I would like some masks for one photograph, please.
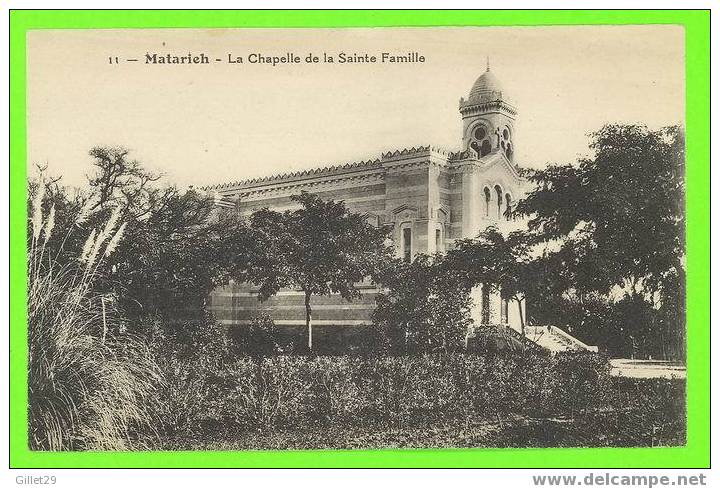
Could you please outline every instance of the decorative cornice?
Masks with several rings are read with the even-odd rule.
[[[338,165],[326,166],[294,172],[285,173],[221,184],[204,187],[203,190],[236,190],[248,188],[259,187],[271,184],[289,182],[324,176],[331,176],[338,175],[380,167],[380,159],[366,161],[354,162]]]
[[[200,190],[224,192],[248,190],[247,194],[266,190],[268,185],[282,185],[271,190],[293,187],[308,186],[327,183],[328,181],[316,182],[306,181],[318,178],[330,178],[333,182],[356,178],[352,174],[382,168],[383,164],[399,158],[423,156],[434,156],[445,161],[453,153],[437,146],[428,145],[414,147],[383,153],[381,158],[372,160],[348,163],[344,164],[319,167],[312,169],[273,175],[202,187]]]
[[[509,161],[503,151],[495,150],[484,157],[477,159],[466,155],[461,159],[456,159],[451,162],[453,168],[456,172],[475,171],[491,167],[499,162],[507,169],[511,176],[515,179],[517,183],[521,183],[525,182],[525,178],[520,175],[516,166]],[[459,155],[464,156],[460,152]]]
[[[351,181],[359,181],[373,179],[382,180],[384,171],[380,168],[372,172],[340,175],[336,177],[331,177],[334,175],[327,175],[325,179],[320,180],[308,179],[305,180],[270,183],[271,186],[258,186],[250,188],[230,188],[225,191],[239,191],[233,197],[240,199],[263,194],[274,194],[297,190],[302,188],[307,189],[320,186],[326,187]]]
[[[505,112],[513,116],[517,116],[517,108],[502,100],[484,101],[468,101],[461,98],[459,105],[459,109],[462,115],[467,115],[490,112],[494,110]]]

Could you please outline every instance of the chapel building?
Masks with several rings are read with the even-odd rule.
[[[526,181],[520,176],[515,158],[515,123],[517,112],[488,64],[486,71],[475,81],[467,97],[460,98],[459,111],[462,122],[460,150],[448,151],[429,145],[386,152],[376,159],[218,185],[207,189],[215,194],[218,205],[234,208],[245,216],[264,207],[280,211],[295,208],[290,196],[306,191],[328,200],[342,200],[351,211],[364,214],[372,224],[389,228],[398,257],[410,260],[419,253],[432,254],[450,249],[456,239],[474,237],[492,224],[505,231],[511,226],[509,211],[514,202],[525,194]],[[246,284],[235,283],[212,292],[210,309],[221,324],[231,326],[247,324],[260,314],[269,314],[278,325],[305,325],[304,295],[300,290],[283,290],[265,302],[259,302],[254,288]],[[370,324],[378,289],[369,282],[360,285],[361,298],[348,302],[339,296],[312,297],[313,326],[341,326]],[[479,288],[473,292],[473,320],[478,324],[506,325],[520,330],[520,316],[516,306],[510,307],[499,295]]]

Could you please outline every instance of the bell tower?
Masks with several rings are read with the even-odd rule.
[[[490,63],[488,58],[486,70],[473,84],[467,99],[461,98],[459,104],[459,109],[463,122],[463,131],[462,148],[472,157],[481,158],[491,153],[502,151],[509,160],[513,162],[515,149],[514,144],[514,123],[517,112],[514,106],[509,103],[501,85],[498,79],[490,69]]]

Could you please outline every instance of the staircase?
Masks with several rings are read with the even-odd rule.
[[[481,325],[472,327],[466,339],[466,345],[468,350],[482,351],[485,352],[493,351],[497,352],[502,351],[524,351],[529,350],[540,351],[544,350],[539,344],[524,336],[514,329],[505,325]]]
[[[552,353],[568,351],[581,351],[598,352],[598,347],[585,344],[576,338],[564,331],[554,326],[525,326],[527,338],[543,348],[550,351]]]

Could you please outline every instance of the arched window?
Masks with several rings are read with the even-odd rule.
[[[482,143],[481,147],[480,148],[480,156],[484,156],[490,153],[491,151],[491,144],[489,140],[485,139]]]
[[[489,215],[489,210],[491,197],[491,193],[488,187],[484,187],[485,205],[485,216],[488,217]]]
[[[508,143],[505,151],[506,153],[506,157],[509,159],[507,160],[512,160],[512,153],[513,155],[512,145],[509,143]]]
[[[511,197],[509,193],[506,193],[505,198],[505,207],[506,205],[505,212],[505,216],[507,221],[511,221]]]
[[[502,200],[503,202],[502,190],[500,186],[499,185],[495,185],[494,189],[495,189],[497,200],[496,198],[497,208],[497,217],[499,221],[502,217]]]

